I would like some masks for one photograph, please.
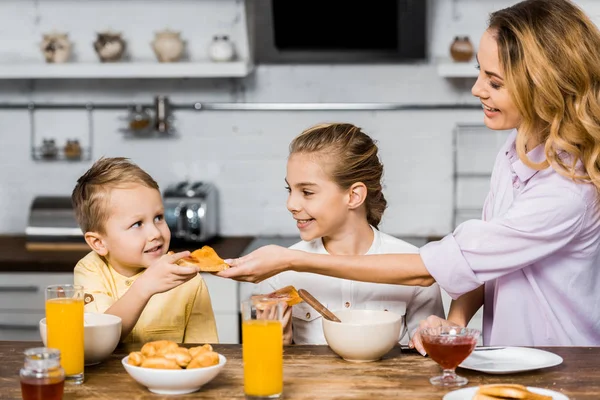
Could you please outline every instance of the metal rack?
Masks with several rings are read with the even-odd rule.
[[[229,103],[216,102],[212,103],[195,102],[187,104],[169,103],[169,110],[174,111],[310,111],[420,111],[443,110],[473,110],[480,109],[480,105],[467,103],[431,104],[379,103],[239,103],[235,102]],[[87,112],[87,136],[88,146],[82,147],[81,157],[76,160],[88,160],[92,159],[93,127],[93,110],[128,110],[132,107],[138,105],[147,108],[152,108],[152,104],[117,103],[113,102],[97,103],[90,102],[82,103],[56,103],[28,102],[26,103],[0,103],[0,110],[25,110],[29,111],[31,149],[32,159],[40,161],[49,161],[43,155],[42,149],[36,145],[36,135],[35,112],[39,110],[81,110]],[[60,153],[50,160],[74,160],[66,157],[64,153]],[[148,135],[147,137],[153,138],[157,135]]]
[[[493,162],[499,148],[511,131],[510,130],[500,131],[495,131],[489,130],[484,124],[459,124],[453,130],[452,146],[453,148],[453,191],[452,200],[453,204],[452,221],[452,230],[461,223],[461,216],[467,216],[471,218],[480,218],[482,212],[483,200],[477,202],[478,206],[469,205],[465,207],[462,203],[459,191],[461,183],[485,180],[486,188],[489,188],[489,182],[493,167]],[[469,143],[467,142],[461,143],[461,135],[472,134],[484,143],[478,143],[484,145],[477,147],[477,151],[472,151],[468,152],[471,156],[468,171],[462,164],[461,144]]]

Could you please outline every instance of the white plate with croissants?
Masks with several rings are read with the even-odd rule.
[[[194,392],[217,376],[225,365],[227,360],[223,355],[214,352],[210,344],[188,348],[182,347],[174,342],[166,340],[159,340],[144,344],[140,351],[131,353],[122,359],[123,366],[132,378],[152,392],[160,394],[184,394]]]
[[[443,398],[443,400],[534,400],[570,400],[567,396],[561,393],[548,389],[533,387],[527,387],[523,385],[515,384],[492,384],[465,388],[447,393]]]

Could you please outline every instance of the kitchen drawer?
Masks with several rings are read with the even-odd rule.
[[[0,276],[0,310],[44,310],[45,306],[45,289],[48,285],[57,284],[73,284],[73,273],[2,273]]]
[[[202,273],[202,277],[208,287],[211,299],[212,307],[215,313],[219,313],[221,312],[228,313],[237,312],[239,309],[239,298],[238,291],[239,283],[236,281],[219,277],[209,273]]]
[[[40,310],[22,310],[14,312],[0,312],[0,341],[5,340],[28,341],[40,341],[41,339],[39,332],[39,320],[45,317],[43,308]]]

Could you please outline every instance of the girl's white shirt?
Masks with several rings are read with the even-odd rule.
[[[400,343],[406,344],[418,326],[420,321],[433,314],[443,318],[444,313],[440,290],[436,283],[429,287],[424,287],[371,283],[348,280],[315,274],[292,271],[286,271],[257,284],[253,293],[268,293],[292,284],[296,289],[305,289],[330,310],[356,309],[385,310],[404,315],[408,334],[398,338]],[[293,340],[295,344],[326,344],[323,332],[321,315],[305,302],[293,306],[292,315]],[[373,242],[366,254],[413,253],[418,253],[418,248],[406,242],[382,232],[372,227],[374,232]],[[291,246],[292,249],[321,254],[329,254],[323,245],[322,238],[309,241],[301,241]]]

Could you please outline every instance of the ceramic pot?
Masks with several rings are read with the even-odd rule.
[[[235,55],[235,50],[233,44],[225,34],[220,36],[214,36],[212,41],[209,46],[208,51],[209,56],[212,61],[219,62],[232,61]]]
[[[474,52],[474,48],[472,44],[467,36],[462,37],[456,36],[450,48],[450,53],[453,60],[457,62],[467,62],[471,60],[473,56]]]
[[[121,60],[126,48],[126,43],[119,33],[108,31],[97,33],[97,38],[94,44],[94,48],[99,57],[102,62],[113,62]]]
[[[43,34],[43,39],[40,44],[40,48],[44,56],[47,63],[64,63],[69,60],[71,53],[72,45],[66,33],[51,33],[49,34]]]
[[[156,55],[157,59],[161,62],[174,62],[180,60],[183,54],[184,48],[184,42],[180,36],[180,32],[176,32],[168,30],[163,30],[165,31],[156,32],[154,40],[150,43]]]

